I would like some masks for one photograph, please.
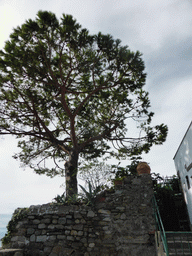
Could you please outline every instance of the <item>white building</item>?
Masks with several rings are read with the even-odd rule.
[[[173,159],[174,159],[175,166],[177,171],[177,173],[180,178],[181,183],[185,199],[189,216],[191,228],[192,226],[192,121],[184,137],[181,142],[179,147]]]

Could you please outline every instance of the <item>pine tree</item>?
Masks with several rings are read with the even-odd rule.
[[[0,51],[0,134],[4,135],[9,134],[15,135],[19,139],[18,146],[21,150],[19,154],[14,155],[23,163],[31,167],[39,174],[45,174],[52,177],[58,174],[63,175],[65,168],[66,188],[66,195],[71,196],[77,193],[77,174],[79,157],[86,159],[93,159],[107,154],[118,158],[138,155],[149,150],[153,144],[161,144],[165,141],[167,133],[167,127],[163,124],[151,128],[150,124],[153,113],[149,111],[150,103],[147,92],[142,89],[145,84],[146,75],[144,71],[144,63],[139,52],[133,52],[126,46],[121,46],[120,40],[114,40],[112,36],[99,33],[95,35],[90,35],[87,29],[83,29],[71,15],[63,15],[59,21],[53,13],[45,11],[39,11],[35,20],[30,19],[15,29],[6,43],[4,49]],[[138,123],[138,136],[134,137],[129,134],[129,125],[134,122]],[[48,159],[52,159],[55,164],[55,168],[48,168],[42,164]],[[58,160],[65,162],[63,169],[58,167]]]

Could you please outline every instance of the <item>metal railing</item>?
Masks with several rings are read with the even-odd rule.
[[[157,203],[155,197],[154,195],[152,199],[154,212],[155,217],[156,229],[156,234],[155,234],[157,250],[159,251],[158,255],[162,255],[169,256],[169,252],[168,247],[166,235],[163,224],[161,218]]]

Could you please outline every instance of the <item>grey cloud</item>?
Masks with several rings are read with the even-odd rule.
[[[192,75],[192,37],[187,37],[186,39],[179,42],[173,38],[167,39],[165,44],[157,51],[152,52],[151,54],[145,57],[147,70],[150,78],[150,84],[151,90],[156,89],[154,90],[159,90],[166,86],[168,82],[184,78],[185,79]]]

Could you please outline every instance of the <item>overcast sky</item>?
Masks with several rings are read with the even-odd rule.
[[[192,0],[186,0],[81,0],[9,0],[0,0],[0,49],[2,49],[13,28],[24,23],[26,19],[34,19],[39,10],[46,10],[54,12],[58,18],[64,13],[73,15],[82,26],[86,28],[92,33],[109,33],[115,38],[121,39],[123,45],[128,45],[132,51],[138,50],[143,53],[143,58],[146,66],[147,78],[145,89],[149,92],[149,96],[151,101],[151,109],[155,114],[152,124],[154,125],[164,123],[168,125],[169,130],[167,141],[161,146],[154,146],[149,153],[142,158],[149,163],[153,172],[160,173],[161,175],[168,176],[176,174],[173,159],[175,153],[192,119],[191,99],[192,91]],[[52,179],[35,174],[32,170],[20,168],[20,163],[13,159],[12,156],[17,150],[17,143],[14,138],[10,137],[0,137],[0,213],[12,213],[16,207],[27,207],[31,205],[50,202],[57,194],[62,194],[63,188],[59,186],[64,182],[63,178],[56,178]]]

